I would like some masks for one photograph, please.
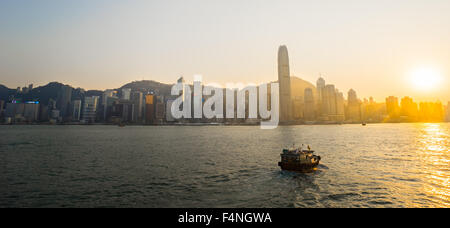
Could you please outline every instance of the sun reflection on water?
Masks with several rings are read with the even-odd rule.
[[[449,133],[444,131],[444,130],[440,124],[423,124],[418,143],[420,147],[418,151],[418,155],[420,158],[421,163],[419,172],[424,174],[424,182],[423,184],[424,192],[429,198],[429,200],[433,202],[433,207],[450,207],[450,181],[449,172],[450,170]]]

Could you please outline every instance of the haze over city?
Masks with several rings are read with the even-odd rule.
[[[0,208],[156,208],[155,212],[144,218],[154,224],[207,226],[222,225],[275,225],[280,222],[299,223],[297,208],[450,208],[450,0],[280,0],[39,0],[0,0]],[[318,213],[301,213],[302,220],[329,217]],[[403,223],[410,218],[390,215]],[[293,209],[275,212],[279,208]]]
[[[205,82],[225,83],[229,82],[260,83],[277,80],[276,48],[282,43],[289,47],[291,74],[314,83],[320,74],[345,92],[352,88],[357,91],[359,97],[373,97],[378,101],[384,101],[387,96],[410,96],[419,101],[441,101],[446,104],[450,97],[447,87],[449,83],[450,41],[450,24],[450,2],[443,0],[421,1],[296,1],[190,1],[190,5],[182,1],[38,1],[13,1],[8,0],[0,2],[0,70],[1,84],[14,88],[32,83],[37,86],[56,81],[88,89],[117,88],[128,82],[142,79],[173,83],[183,74],[188,82],[193,80],[193,74],[202,74]]]

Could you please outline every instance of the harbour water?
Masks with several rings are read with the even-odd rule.
[[[129,126],[122,128],[115,126],[0,126],[0,207],[450,207],[450,123],[436,124],[375,124],[364,127],[360,125],[288,126],[270,130],[263,130],[255,126]],[[321,164],[315,173],[301,174],[280,171],[278,165],[281,149],[294,143],[311,145],[322,158]]]

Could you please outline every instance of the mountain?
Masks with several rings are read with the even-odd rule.
[[[120,90],[124,88],[130,88],[134,91],[139,91],[144,93],[145,94],[148,92],[155,92],[156,94],[165,95],[170,95],[172,85],[162,83],[150,80],[145,80],[141,81],[135,81],[127,84],[123,86],[118,90]]]
[[[0,84],[0,100],[8,101],[10,96],[15,94],[16,90],[7,88],[6,86]]]
[[[57,82],[52,82],[46,85],[34,88],[29,92],[25,94],[21,93],[17,94],[15,89],[10,89],[3,85],[0,85],[0,100],[9,101],[10,97],[14,95],[16,99],[21,99],[25,101],[32,100],[39,100],[42,104],[47,105],[50,98],[51,99],[56,100],[60,91],[64,84]],[[124,85],[116,90],[120,91],[125,88],[129,88],[135,91],[139,91],[144,93],[153,92],[160,95],[170,95],[172,85],[149,80],[144,80],[142,81],[135,81]],[[311,83],[297,77],[291,77],[291,91],[292,99],[297,99],[304,100],[304,90],[307,88],[312,88],[315,96],[317,99],[317,94],[315,86]],[[80,87],[76,89],[72,87],[73,90],[72,95],[72,99],[82,99],[86,96],[101,96],[104,91],[96,90],[83,91]]]
[[[310,88],[313,89],[314,98],[317,99],[317,90],[315,86],[311,83],[300,78],[293,76],[291,78],[291,98],[294,100],[298,99],[302,101],[304,101],[304,92],[306,88]]]

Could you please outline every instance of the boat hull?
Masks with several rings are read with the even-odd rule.
[[[278,164],[281,168],[283,170],[287,171],[304,172],[308,172],[312,171],[319,165],[319,161],[316,162],[308,164],[289,163],[285,162],[279,162]]]

